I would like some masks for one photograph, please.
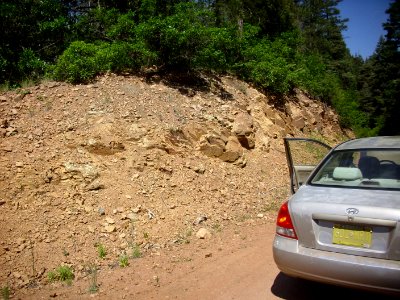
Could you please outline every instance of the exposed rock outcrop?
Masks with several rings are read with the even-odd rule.
[[[74,267],[79,278],[86,278],[84,264],[93,261],[101,268],[109,271],[122,254],[131,253],[133,245],[146,255],[164,248],[169,249],[196,238],[194,233],[198,233],[199,243],[221,231],[225,226],[264,221],[268,218],[269,211],[288,196],[287,169],[282,142],[284,136],[314,135],[322,137],[332,144],[348,134],[339,127],[338,119],[333,110],[320,102],[312,100],[303,91],[295,91],[293,96],[282,99],[258,91],[247,84],[229,76],[218,78],[203,76],[204,87],[184,87],[160,77],[157,83],[148,83],[140,77],[106,74],[89,85],[74,85],[58,82],[48,82],[28,88],[22,92],[8,91],[0,95],[0,234],[0,282],[9,283],[14,290],[48,284],[46,272],[64,263]],[[99,259],[94,245],[103,245],[108,250],[107,259]],[[200,216],[208,216],[194,222]]]

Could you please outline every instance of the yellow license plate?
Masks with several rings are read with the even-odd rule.
[[[347,225],[335,224],[333,228],[333,232],[332,243],[335,244],[358,247],[366,248],[370,248],[372,243],[372,228],[366,227]]]

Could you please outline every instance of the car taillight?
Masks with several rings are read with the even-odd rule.
[[[297,236],[291,219],[288,207],[288,202],[285,202],[281,207],[278,214],[277,221],[276,233],[282,236],[290,238],[297,239]]]

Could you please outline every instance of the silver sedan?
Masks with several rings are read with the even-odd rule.
[[[291,138],[284,139],[290,173],[292,196],[281,208],[278,214],[276,234],[273,245],[274,259],[279,269],[284,273],[291,276],[333,284],[400,294],[400,137],[375,137],[347,141],[333,148],[315,140]]]

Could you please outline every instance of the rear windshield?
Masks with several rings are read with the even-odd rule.
[[[355,187],[370,189],[400,189],[400,149],[382,150],[375,150],[355,150],[339,151],[333,152],[323,165],[311,180],[311,184],[318,185],[325,185]]]

